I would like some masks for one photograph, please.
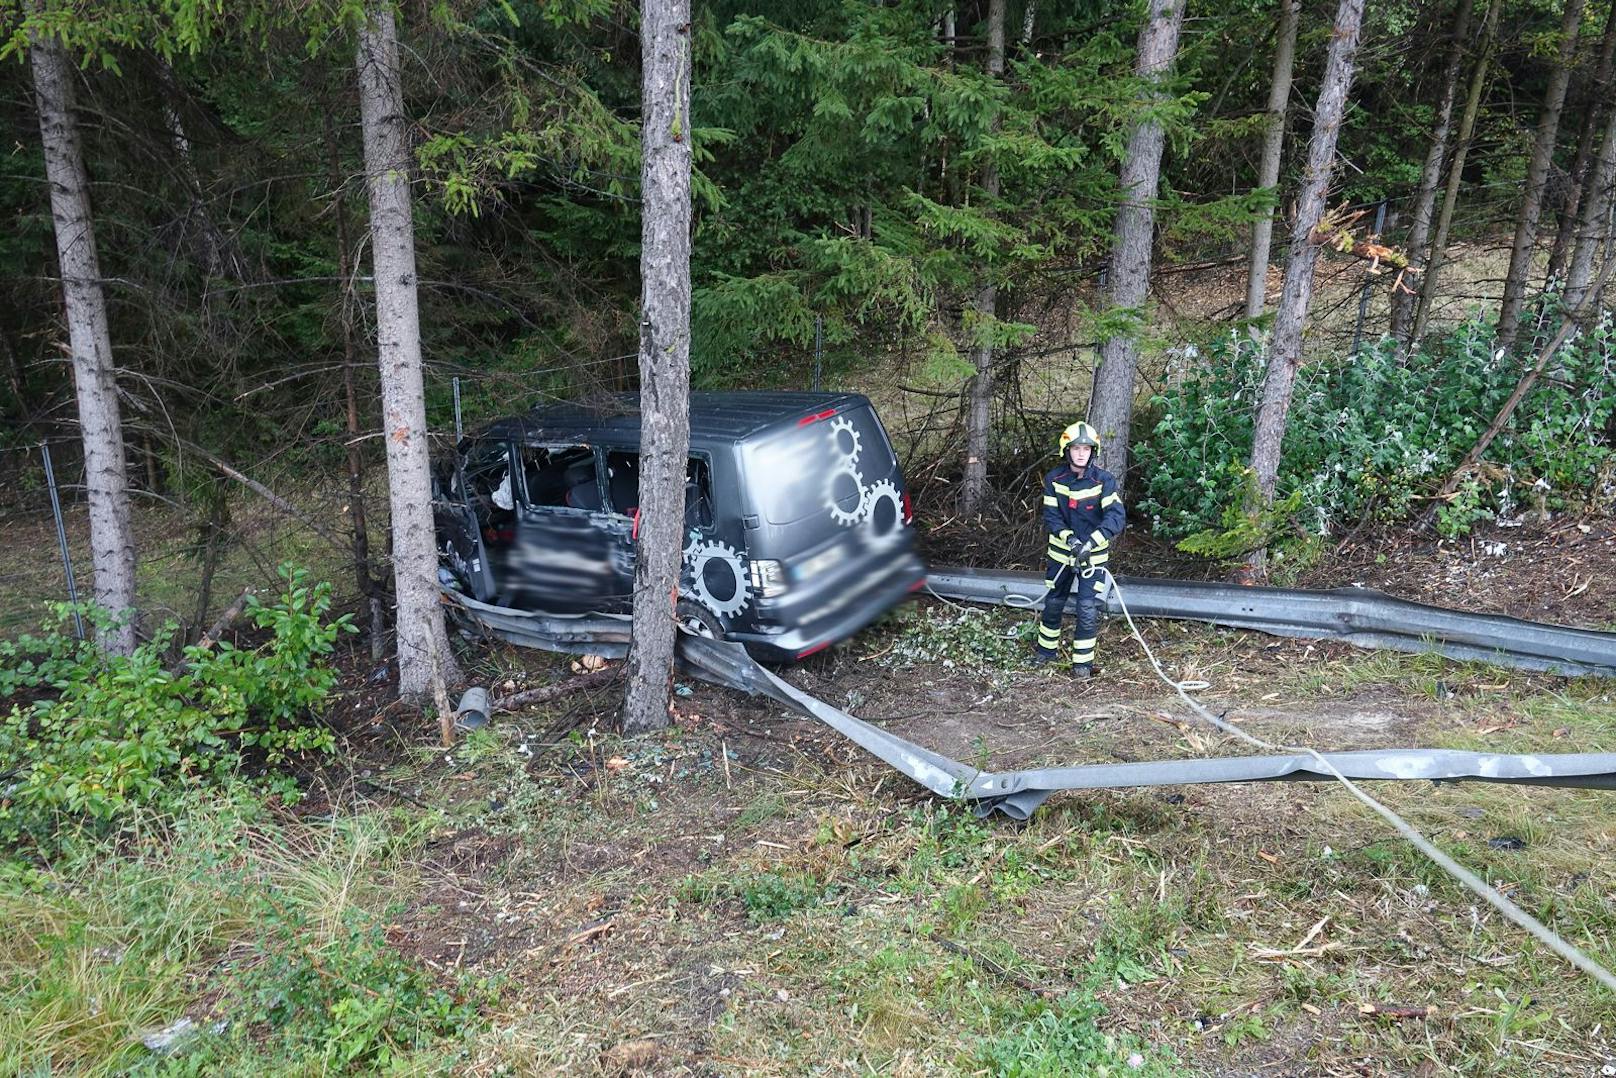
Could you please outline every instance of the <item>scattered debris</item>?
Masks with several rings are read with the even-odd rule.
[[[608,1074],[630,1073],[649,1069],[657,1063],[661,1055],[661,1048],[654,1040],[643,1038],[621,1042],[601,1053],[599,1061],[602,1070]]]
[[[1439,1012],[1435,1005],[1417,1006],[1408,1006],[1374,1003],[1368,1003],[1358,1006],[1359,1015],[1369,1017],[1379,1017],[1396,1020],[1434,1017]]]
[[[189,1042],[202,1032],[202,1028],[188,1016],[184,1016],[162,1029],[142,1035],[141,1040],[146,1048],[158,1055],[173,1055],[184,1049]],[[222,1033],[228,1026],[227,1020],[218,1020],[208,1027],[209,1032],[215,1035]]]

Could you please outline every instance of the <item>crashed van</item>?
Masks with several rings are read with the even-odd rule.
[[[889,439],[868,399],[858,394],[774,392],[695,392],[690,396],[690,448],[686,476],[683,566],[677,617],[693,632],[744,643],[758,658],[783,662],[802,658],[856,632],[925,585],[925,569],[915,551],[912,505]],[[625,395],[602,407],[554,404],[501,420],[465,438],[436,471],[434,512],[443,582],[487,603],[549,613],[626,612],[631,608],[639,519],[640,418],[635,397]]]

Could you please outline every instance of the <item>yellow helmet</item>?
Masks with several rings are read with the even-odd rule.
[[[1060,452],[1063,457],[1071,444],[1092,446],[1097,454],[1101,447],[1101,442],[1097,431],[1088,422],[1079,421],[1068,426],[1061,434],[1059,440]]]

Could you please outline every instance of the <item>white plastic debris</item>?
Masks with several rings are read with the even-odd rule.
[[[153,1053],[161,1055],[172,1055],[185,1047],[186,1043],[201,1032],[201,1028],[188,1016],[184,1016],[162,1029],[142,1036],[142,1043]],[[214,1035],[222,1034],[229,1025],[228,1020],[220,1020],[211,1024],[207,1031]]]
[[[196,1024],[189,1016],[181,1018],[160,1030],[142,1036],[142,1042],[151,1051],[161,1054],[170,1054],[176,1045],[196,1032]]]

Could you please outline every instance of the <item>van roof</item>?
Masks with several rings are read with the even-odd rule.
[[[771,391],[697,392],[690,393],[690,425],[692,441],[739,442],[780,423],[828,409],[841,410],[844,406],[868,403],[863,395],[850,393]],[[483,429],[483,436],[544,439],[610,435],[637,443],[640,433],[639,395],[634,392],[614,395],[598,406],[565,403],[537,406],[525,414],[498,420]]]

